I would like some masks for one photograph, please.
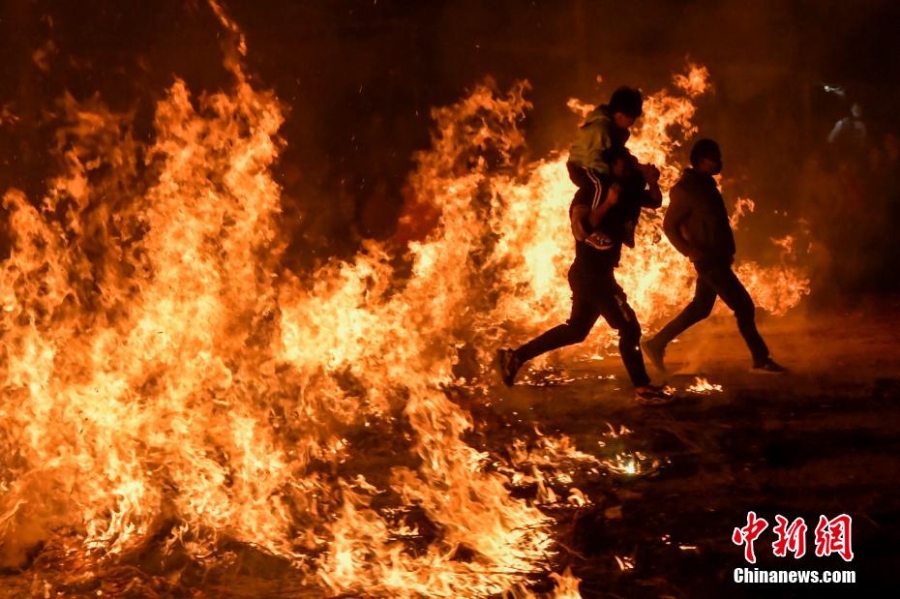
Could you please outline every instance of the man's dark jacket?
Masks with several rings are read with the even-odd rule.
[[[666,236],[677,250],[699,266],[732,263],[735,250],[735,242],[724,201],[712,176],[700,173],[689,167],[670,191],[670,204],[665,215],[663,226]]]

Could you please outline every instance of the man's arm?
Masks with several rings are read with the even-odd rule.
[[[664,232],[671,243],[680,253],[690,258],[694,256],[696,252],[695,248],[691,244],[682,234],[681,227],[684,221],[689,217],[691,210],[689,202],[685,193],[675,187],[670,192],[671,201],[664,218],[663,225]]]
[[[578,241],[583,241],[593,233],[597,228],[611,208],[617,204],[619,200],[621,191],[621,187],[618,183],[614,183],[609,186],[606,196],[596,208],[592,210],[587,204],[574,204],[571,210],[571,223],[573,234]]]
[[[639,165],[639,168],[647,184],[647,188],[641,198],[641,205],[643,208],[656,209],[661,207],[663,198],[661,190],[658,184],[660,176],[660,171],[653,165]]]
[[[641,205],[641,207],[655,210],[661,207],[663,198],[661,190],[658,185],[658,183],[648,183],[648,188],[643,195]]]
[[[596,209],[592,210],[589,216],[589,222],[592,229],[596,229],[613,206],[617,204],[620,198],[621,187],[617,182],[610,185],[606,196]]]

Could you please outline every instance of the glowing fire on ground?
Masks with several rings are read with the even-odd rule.
[[[447,391],[462,384],[487,390],[490,378],[476,372],[463,381],[454,372],[461,346],[475,347],[482,364],[510,331],[524,336],[567,317],[569,296],[563,279],[572,251],[566,216],[572,190],[563,169],[564,156],[531,164],[521,159],[525,141],[516,124],[528,106],[523,83],[503,97],[484,85],[456,105],[435,110],[434,148],[418,157],[419,167],[410,180],[418,201],[436,212],[436,226],[410,243],[405,258],[409,276],[400,276],[388,246],[370,242],[352,262],[330,264],[308,277],[291,274],[278,266],[285,244],[278,227],[280,192],[269,171],[283,144],[277,133],[284,117],[273,93],[253,89],[239,64],[246,47],[237,27],[213,0],[211,5],[236,42],[226,62],[236,81],[232,90],[194,98],[179,80],[157,106],[154,143],[142,153],[131,132],[130,116],[111,113],[98,101],[80,105],[68,97],[63,104],[70,123],[58,133],[63,170],[38,203],[11,189],[4,196],[13,246],[0,271],[3,347],[0,416],[0,566],[20,566],[34,546],[60,530],[73,531],[75,552],[110,563],[158,537],[199,560],[213,555],[223,540],[249,544],[295,565],[309,585],[325,592],[399,596],[482,596],[506,592],[529,597],[523,576],[546,570],[555,551],[547,517],[531,502],[510,497],[511,475],[488,465],[504,459],[478,451],[463,440],[474,424],[471,415],[449,399]],[[690,294],[690,269],[659,236],[659,215],[646,216],[636,251],[627,253],[619,277],[646,326]],[[694,68],[675,81],[682,95],[654,94],[632,148],[640,158],[660,165],[667,187],[678,173],[668,156],[677,142],[672,130],[691,133],[692,99],[706,84],[705,70]],[[779,312],[796,303],[805,288],[804,277],[789,268],[748,265],[751,291],[764,307]],[[418,534],[416,522],[388,519],[385,505],[414,506],[435,532],[420,537],[423,551],[411,551],[400,539]],[[577,597],[577,583],[568,571],[558,579],[557,596]],[[384,464],[358,471],[376,437]],[[634,456],[619,455],[609,466],[637,473]],[[567,502],[588,501],[575,488]]]
[[[705,377],[695,377],[695,383],[686,388],[688,392],[699,394],[709,394],[715,392],[722,392],[722,385],[709,382]]]

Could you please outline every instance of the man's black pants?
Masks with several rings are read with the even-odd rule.
[[[681,313],[677,316],[655,335],[654,341],[664,346],[688,328],[709,316],[713,308],[716,298],[720,297],[733,312],[736,318],[739,330],[751,352],[754,364],[764,363],[769,357],[769,351],[755,324],[755,306],[748,292],[728,264],[711,266],[695,265],[697,269],[697,280],[694,297]]]
[[[566,323],[555,327],[515,350],[516,355],[524,362],[552,350],[584,341],[600,316],[604,318],[610,327],[618,332],[620,354],[630,378],[636,388],[650,383],[640,347],[641,328],[633,310],[627,302],[627,296],[615,280],[613,268],[583,276],[573,267],[569,272],[568,278],[572,294],[572,308],[570,317]]]

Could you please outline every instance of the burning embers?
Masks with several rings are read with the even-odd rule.
[[[722,385],[709,382],[705,377],[696,377],[694,384],[688,386],[686,390],[691,393],[705,395],[717,392],[722,392]]]

